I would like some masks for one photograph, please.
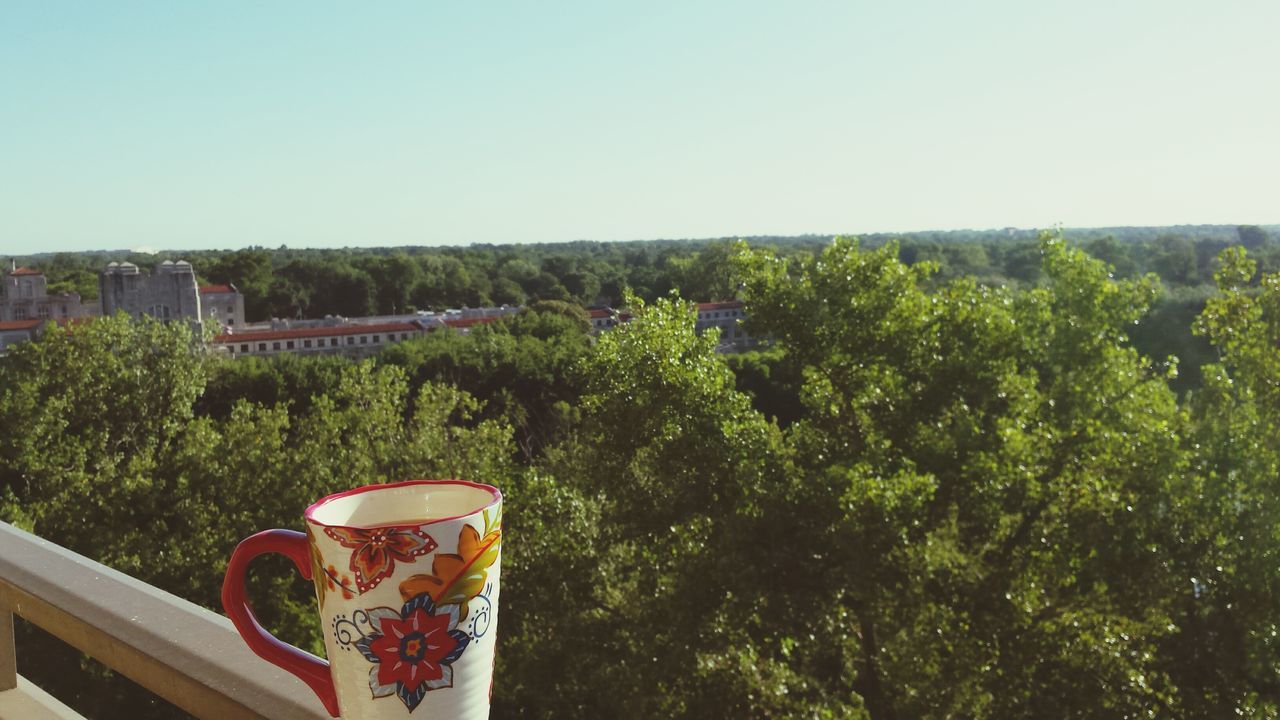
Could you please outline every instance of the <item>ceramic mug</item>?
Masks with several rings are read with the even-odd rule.
[[[297,675],[315,691],[330,714],[348,720],[422,718],[479,719],[488,718],[498,609],[502,497],[495,487],[458,480],[413,480],[363,487],[326,497],[305,509],[306,533],[278,529],[262,531],[242,541],[231,555],[222,590],[222,606],[249,647],[262,658]],[[245,572],[253,557],[272,552],[286,555],[315,586],[328,662],[287,644],[266,633],[254,616],[244,591]]]

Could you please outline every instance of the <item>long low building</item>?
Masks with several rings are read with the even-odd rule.
[[[213,347],[233,357],[274,355],[281,353],[317,354],[340,354],[356,356],[374,355],[386,346],[419,337],[435,330],[440,324],[429,325],[419,321],[375,324],[356,324],[223,333],[213,340]],[[472,326],[497,321],[498,317],[445,320],[442,325],[466,333]]]
[[[351,325],[224,333],[217,336],[213,342],[215,348],[222,349],[233,357],[256,355],[272,355],[280,353],[369,355],[376,353],[386,345],[420,336],[427,331],[420,323],[408,322],[371,325]]]

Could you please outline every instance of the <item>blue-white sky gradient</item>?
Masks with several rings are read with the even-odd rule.
[[[1280,1],[1013,0],[568,2],[73,2],[0,3],[0,253],[141,247],[188,248],[374,246],[847,233],[965,228],[1280,222],[1280,50]]]

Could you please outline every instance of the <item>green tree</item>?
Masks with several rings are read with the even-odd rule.
[[[269,292],[273,275],[270,253],[262,248],[248,248],[223,255],[206,267],[196,269],[212,283],[234,284],[245,296],[245,307],[246,319],[251,322],[267,319],[271,317],[275,308],[270,305]]]
[[[1263,247],[1268,244],[1270,237],[1266,230],[1255,225],[1242,225],[1237,227],[1237,232],[1240,244],[1246,248],[1255,250]]]
[[[1156,238],[1150,251],[1151,253],[1150,268],[1167,282],[1180,285],[1199,283],[1198,272],[1199,265],[1194,246],[1185,236],[1165,234]]]
[[[1112,236],[1109,235],[1092,240],[1085,244],[1085,250],[1092,256],[1108,264],[1118,278],[1132,278],[1138,273],[1138,267],[1129,250]]]
[[[436,331],[421,339],[388,347],[380,356],[378,361],[404,369],[412,389],[428,382],[446,383],[464,390],[485,403],[477,417],[499,420],[513,428],[518,446],[524,459],[541,456],[543,448],[561,435],[576,416],[574,409],[580,395],[581,376],[577,366],[591,345],[584,311],[580,307],[546,300],[499,322],[474,328],[469,334]]]
[[[962,279],[925,291],[926,270],[902,265],[893,244],[865,253],[853,241],[839,240],[818,257],[794,266],[763,253],[742,255],[753,327],[770,334],[805,367],[802,394],[809,413],[789,431],[802,483],[778,504],[788,509],[813,552],[794,558],[773,580],[793,586],[803,578],[821,578],[812,591],[830,605],[819,626],[831,641],[800,660],[816,670],[809,678],[835,694],[856,693],[872,717],[1121,716],[1176,702],[1176,689],[1155,654],[1170,634],[1167,603],[1180,583],[1160,560],[1175,545],[1161,512],[1182,468],[1176,401],[1161,375],[1126,344],[1125,330],[1155,297],[1153,281],[1114,282],[1101,264],[1051,238],[1042,242],[1047,286],[1016,295]]]
[[[734,243],[727,241],[712,242],[687,258],[674,258],[668,261],[666,268],[672,287],[677,288],[684,298],[697,301],[729,300],[736,297],[738,290],[731,263],[731,257],[735,248]]]
[[[571,299],[570,293],[560,282],[556,276],[548,272],[541,272],[525,284],[524,288],[530,297],[537,300],[552,300],[567,301]]]
[[[370,275],[374,284],[374,304],[377,313],[387,315],[405,313],[410,304],[411,293],[421,278],[422,274],[420,265],[404,253],[396,253],[391,255],[368,258],[359,263],[359,267]]]
[[[502,276],[493,283],[492,300],[496,303],[502,305],[522,305],[527,301],[527,297],[523,289],[518,283],[511,279]]]
[[[502,669],[517,681],[499,692],[496,713],[548,717],[764,716],[808,710],[803,682],[774,659],[783,626],[759,615],[760,580],[771,568],[759,565],[758,543],[746,542],[759,529],[749,508],[768,483],[783,476],[779,431],[751,409],[749,398],[734,390],[734,378],[715,353],[715,337],[697,334],[691,308],[666,299],[649,308],[632,298],[639,319],[604,335],[584,366],[587,387],[579,431],[548,454],[545,473],[528,480],[550,499],[536,503],[519,521],[551,532],[538,546],[540,562],[517,578],[530,601],[502,622],[509,642]],[[554,526],[562,511],[568,522],[561,528]]]
[[[1186,690],[1188,717],[1267,717],[1275,715],[1280,699],[1280,652],[1274,632],[1280,631],[1280,579],[1275,572],[1280,514],[1280,389],[1280,273],[1265,274],[1255,283],[1257,266],[1240,247],[1224,251],[1216,278],[1219,294],[1209,299],[1195,329],[1212,342],[1222,361],[1204,366],[1204,388],[1193,393],[1190,405],[1193,428],[1187,443],[1195,449],[1194,492],[1179,498],[1178,527],[1181,550],[1169,559],[1182,579],[1171,620],[1178,630],[1169,640],[1170,672]]]

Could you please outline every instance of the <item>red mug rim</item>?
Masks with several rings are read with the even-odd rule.
[[[349,528],[366,530],[381,527],[419,527],[452,521],[471,516],[491,509],[502,500],[501,492],[495,487],[488,485],[465,480],[455,479],[434,480],[430,479],[415,479],[382,484],[367,485],[325,496],[308,506],[304,512],[304,520],[320,527],[331,528]],[[330,502],[352,496],[375,491],[417,485],[460,485],[486,491],[490,493],[492,499],[489,503],[462,514],[427,520],[384,525],[362,525],[350,526],[324,523],[314,518],[314,513]]]

